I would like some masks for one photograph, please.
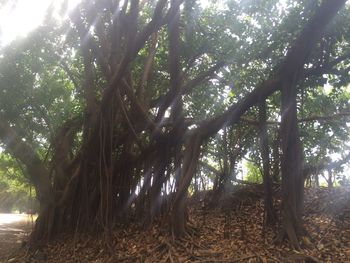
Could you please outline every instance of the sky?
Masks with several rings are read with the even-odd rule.
[[[53,5],[55,10],[59,10],[65,0],[4,0],[4,4],[0,0],[0,48],[8,45],[14,40],[18,38],[23,38],[30,32],[39,26],[43,21],[45,17],[46,12],[51,5]],[[68,11],[73,9],[81,0],[68,0]],[[201,5],[204,7],[208,6],[210,0],[200,0]],[[63,15],[57,19],[63,19],[66,17]]]
[[[0,48],[9,45],[14,39],[25,37],[30,32],[39,26],[44,20],[46,12],[51,5],[54,5],[54,10],[58,11],[66,0],[2,0],[0,3]],[[200,4],[203,8],[207,7],[213,3],[220,9],[226,7],[222,2],[210,0],[199,0]],[[67,0],[68,4],[68,11],[72,10],[81,0]],[[57,19],[65,19],[68,15],[59,16],[57,11]],[[286,5],[286,0],[280,0],[281,7]]]
[[[8,0],[3,3],[5,4],[0,4],[0,47],[8,45],[14,40],[18,38],[24,37],[30,32],[40,25],[43,21],[45,17],[46,12],[51,4],[55,6],[55,10],[59,10],[59,8],[65,0]],[[76,6],[81,0],[68,0],[68,10],[70,10]]]
[[[8,45],[14,40],[18,38],[23,38],[30,32],[39,26],[43,21],[45,17],[46,12],[50,6],[50,5],[54,5],[55,10],[59,10],[65,0],[4,0],[5,4],[0,3],[0,48]],[[73,9],[81,0],[68,0],[68,11]],[[203,7],[208,6],[209,4],[209,0],[200,0]],[[57,19],[63,19],[66,17],[63,15]]]

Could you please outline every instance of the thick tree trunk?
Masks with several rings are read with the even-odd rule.
[[[154,218],[158,217],[161,213],[162,198],[161,194],[161,190],[163,185],[168,178],[166,178],[166,170],[170,161],[168,156],[169,152],[169,148],[165,144],[157,153],[154,167],[153,176],[153,180],[152,185],[149,191],[149,210],[144,222],[144,226],[147,227],[153,222]]]
[[[200,150],[201,142],[200,137],[196,134],[192,134],[187,140],[185,144],[185,154],[183,158],[184,162],[182,170],[181,179],[180,184],[175,196],[175,200],[174,200],[171,214],[171,218],[172,232],[175,236],[179,237],[184,236],[185,232],[185,226],[187,217],[186,214],[186,203],[188,187],[195,172],[197,168],[198,161],[200,154]]]
[[[298,249],[299,247],[299,237],[303,234],[302,229],[302,221],[303,195],[304,189],[303,166],[303,155],[301,149],[301,145],[297,123],[297,106],[296,97],[297,95],[295,86],[296,84],[297,76],[293,79],[287,79],[282,87],[282,91],[281,95],[282,99],[281,113],[282,117],[281,124],[281,132],[282,150],[283,154],[281,163],[282,177],[282,228],[281,238],[288,237],[294,247]]]

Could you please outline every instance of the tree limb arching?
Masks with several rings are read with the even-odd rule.
[[[48,170],[38,156],[34,149],[24,140],[18,136],[17,132],[12,128],[4,117],[0,113],[0,140],[5,144],[8,151],[26,167],[29,177],[35,188],[38,201],[39,201],[40,205],[39,217],[36,223],[36,228],[32,235],[33,239],[49,239],[52,232],[55,220],[55,199],[50,179]]]
[[[201,143],[214,134],[223,127],[236,123],[245,112],[259,101],[266,98],[276,91],[281,88],[282,83],[294,78],[295,74],[302,69],[310,54],[312,49],[319,39],[327,25],[344,5],[347,0],[325,0],[317,10],[313,17],[309,21],[304,28],[287,53],[286,57],[277,71],[277,74],[264,82],[250,93],[241,101],[233,105],[225,112],[221,115],[208,120],[203,121],[199,126],[188,134],[187,140],[193,142],[187,144],[184,154],[184,158],[186,165],[183,165],[180,186],[173,205],[174,209],[172,215],[173,230],[175,234],[180,237],[185,234],[185,213],[186,193],[197,166]],[[183,218],[179,221],[176,213],[179,213]]]
[[[37,154],[26,141],[19,137],[16,131],[12,128],[4,117],[0,113],[0,138],[2,142],[6,145],[6,149],[9,151],[19,160],[26,166],[30,179],[33,183],[36,190],[37,196],[40,202],[47,200],[51,198],[51,184],[49,178],[49,172],[40,159]]]

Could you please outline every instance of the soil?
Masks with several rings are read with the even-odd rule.
[[[246,188],[235,192],[218,202],[216,206],[206,206],[205,199],[192,200],[190,207],[190,221],[187,237],[175,240],[170,233],[167,218],[161,219],[150,228],[146,230],[141,228],[138,224],[130,222],[127,226],[119,226],[113,231],[96,236],[84,233],[64,234],[43,247],[30,251],[26,248],[17,251],[11,262],[110,262],[131,262],[148,263],[162,262],[166,263],[195,262],[246,262],[250,263],[259,262],[265,263],[272,262],[335,262],[343,263],[350,262],[350,188],[320,189],[306,189],[305,212],[304,220],[308,235],[302,238],[300,251],[293,250],[287,241],[281,244],[273,243],[278,233],[279,225],[269,228],[263,227],[263,206],[262,189],[254,188]],[[280,205],[278,188],[275,192],[275,207]],[[10,243],[15,244],[17,240]]]
[[[30,216],[23,214],[0,214],[0,262],[7,262],[16,255],[23,245],[23,241],[26,240],[32,228],[32,221]]]

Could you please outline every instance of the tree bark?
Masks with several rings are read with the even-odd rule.
[[[280,178],[280,138],[280,132],[279,127],[275,133],[276,134],[273,140],[272,152],[273,158],[273,165],[272,169],[273,175],[273,181],[276,182],[274,183],[279,182]]]
[[[270,172],[270,159],[269,155],[268,136],[266,120],[267,119],[266,106],[266,101],[261,101],[259,104],[259,119],[260,125],[259,134],[260,150],[262,159],[263,169],[263,177],[264,191],[265,191],[264,195],[265,217],[265,222],[268,226],[274,224],[276,218],[273,204],[272,191],[271,179]]]
[[[54,198],[54,192],[53,192],[48,170],[32,147],[22,138],[20,138],[16,131],[12,128],[4,117],[0,113],[0,139],[5,145],[7,150],[14,156],[24,164],[27,170],[29,177],[35,188],[37,198],[40,204],[40,210],[36,229],[32,235],[33,240],[36,240],[44,238],[50,238],[53,229],[55,205]]]
[[[189,136],[194,138],[200,142],[204,141],[213,135],[223,127],[231,125],[239,121],[240,117],[249,109],[263,99],[265,99],[283,86],[286,92],[288,88],[295,89],[295,85],[290,87],[286,81],[292,79],[296,85],[298,79],[294,79],[297,75],[296,72],[301,71],[313,48],[321,36],[325,28],[341,7],[345,4],[346,0],[325,0],[317,10],[314,15],[306,25],[288,52],[286,57],[277,71],[276,75],[265,81],[261,85],[255,89],[239,102],[233,105],[225,112],[221,115],[205,121],[199,124],[197,128],[191,132]],[[182,236],[185,232],[185,219],[180,217],[184,216],[185,200],[187,194],[187,190],[194,175],[195,169],[189,169],[184,165],[179,189],[176,194],[174,205],[177,209],[173,211],[172,219],[173,229],[176,229],[176,236]],[[200,145],[194,144],[195,149],[187,147],[184,153],[184,162],[192,159],[190,167],[195,167],[198,161],[193,160],[194,157],[198,158],[199,154],[194,156],[193,153],[199,151]],[[177,212],[180,214],[175,216],[173,212]]]
[[[0,137],[2,141],[6,146],[6,149],[10,152],[19,160],[26,166],[30,179],[34,186],[36,191],[37,197],[40,203],[43,204],[50,200],[52,196],[51,181],[50,183],[49,172],[40,159],[37,154],[28,143],[26,143],[24,139],[20,138],[17,133],[0,114]]]
[[[283,153],[281,162],[282,180],[282,228],[281,239],[287,236],[295,248],[299,250],[299,238],[302,233],[302,221],[303,195],[304,189],[303,166],[303,155],[301,149],[301,145],[297,123],[297,95],[295,86],[296,84],[297,76],[293,79],[287,79],[285,83],[282,87],[282,91],[281,95],[282,99],[281,112],[282,117],[281,122],[281,133],[282,151]]]
[[[328,169],[327,171],[328,173],[327,184],[328,188],[333,188],[333,174],[332,169]]]
[[[192,178],[197,168],[198,161],[200,154],[200,148],[202,142],[197,134],[192,134],[192,136],[188,137],[185,146],[185,151],[190,154],[184,155],[184,162],[181,171],[182,172],[181,177],[180,184],[176,193],[171,216],[172,233],[179,238],[185,234],[186,214],[186,203],[188,186],[189,186]]]

